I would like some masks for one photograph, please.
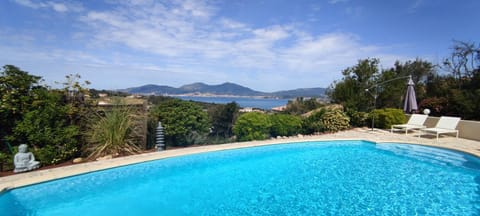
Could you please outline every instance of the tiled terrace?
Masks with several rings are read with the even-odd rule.
[[[116,158],[108,160],[85,163],[45,170],[41,170],[18,174],[4,177],[0,177],[0,191],[11,188],[19,187],[60,178],[121,166],[153,160],[183,155],[205,152],[249,147],[293,142],[310,141],[343,140],[364,140],[376,142],[392,142],[418,144],[445,148],[463,151],[480,157],[480,141],[469,140],[447,136],[442,137],[437,141],[433,136],[417,137],[415,132],[407,135],[401,132],[397,133],[392,133],[381,130],[371,130],[364,128],[358,128],[351,130],[330,134],[311,136],[306,136],[292,137],[281,139],[273,139],[262,141],[245,142],[217,145],[211,145],[170,150]]]

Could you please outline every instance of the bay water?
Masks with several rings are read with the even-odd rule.
[[[216,97],[184,96],[175,96],[183,100],[187,100],[203,102],[221,104],[226,104],[232,102],[236,102],[241,107],[245,108],[247,107],[264,109],[265,110],[269,110],[275,107],[283,106],[288,103],[289,99],[264,98],[242,97]]]

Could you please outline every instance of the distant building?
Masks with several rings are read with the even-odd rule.
[[[284,106],[274,107],[271,109],[274,111],[284,111],[285,110],[287,106],[286,105],[282,105]]]
[[[138,94],[132,94],[134,95],[130,95],[125,98],[135,98],[140,99],[138,98],[143,98],[143,96]]]
[[[253,108],[251,107],[246,107],[241,109],[238,111],[244,113],[248,112],[252,112],[253,110]]]
[[[265,113],[263,110],[256,108],[248,107],[247,107],[240,109],[239,112],[244,113],[252,112],[256,112]]]

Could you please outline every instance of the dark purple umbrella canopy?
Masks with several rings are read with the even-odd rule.
[[[418,110],[418,108],[415,91],[414,88],[414,84],[412,79],[410,76],[408,83],[407,90],[404,103],[404,112],[408,113],[412,113],[412,111],[414,111]]]

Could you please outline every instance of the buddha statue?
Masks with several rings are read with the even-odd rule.
[[[18,148],[18,152],[14,157],[14,167],[15,165],[14,173],[29,171],[35,169],[39,168],[40,164],[40,162],[36,161],[34,155],[30,152],[28,152],[27,148],[28,148],[26,144],[21,144]]]

